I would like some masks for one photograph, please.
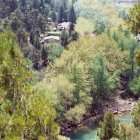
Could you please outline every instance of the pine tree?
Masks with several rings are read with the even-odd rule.
[[[35,9],[39,9],[40,7],[40,1],[38,0],[34,0],[33,3],[33,8]]]
[[[21,11],[25,13],[27,9],[27,2],[28,4],[27,0],[21,0],[20,3],[20,5]]]
[[[40,7],[45,8],[44,0],[41,0],[40,3]]]
[[[80,95],[82,88],[82,83],[81,85],[82,81],[81,74],[77,67],[76,68],[76,64],[75,63],[72,67],[72,81],[75,85],[75,89],[74,96],[76,100],[77,105],[79,102],[80,104]]]
[[[130,64],[131,68],[130,73],[130,78],[129,76],[130,80],[133,80],[134,76],[134,72],[135,62],[135,51],[137,46],[137,42],[136,44],[135,40],[132,40],[130,50]]]
[[[43,47],[42,54],[43,65],[46,67],[48,63],[48,56],[47,52]]]
[[[13,0],[9,1],[9,3],[11,11],[12,12],[16,9],[18,5],[16,0]]]
[[[61,43],[65,48],[68,44],[68,41],[69,35],[67,31],[65,30],[67,29],[64,29],[61,34]]]
[[[70,24],[75,24],[76,22],[76,15],[75,10],[73,4],[72,6],[69,13],[69,21],[72,23]]]
[[[62,23],[64,21],[65,13],[63,6],[61,6],[60,9],[58,20],[59,23]]]

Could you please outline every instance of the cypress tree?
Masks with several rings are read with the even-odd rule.
[[[72,6],[69,13],[69,21],[73,24],[77,23],[76,22],[76,15],[75,10],[73,4]]]
[[[100,123],[100,128],[98,130],[98,134],[100,139],[103,140],[109,140],[115,136],[116,132],[115,133],[116,126],[115,128],[116,124],[115,119],[113,113],[109,112],[106,112],[104,116],[103,122]]]
[[[40,7],[45,8],[44,1],[45,0],[41,0],[40,5]]]
[[[65,15],[64,17],[65,13],[63,6],[61,6],[60,9],[58,20],[59,24],[60,23],[64,21],[64,20]]]

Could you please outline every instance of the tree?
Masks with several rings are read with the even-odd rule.
[[[133,122],[134,126],[140,130],[140,100],[135,107],[132,114],[133,116]]]
[[[118,138],[122,140],[129,140],[134,139],[138,140],[139,136],[138,132],[134,127],[132,124],[125,123],[121,123],[119,124],[117,130],[118,128],[117,132],[118,134]]]
[[[30,33],[30,42],[33,46],[35,42],[35,34],[34,30],[31,30]]]
[[[42,56],[43,64],[45,67],[48,65],[48,56],[47,51],[43,48],[42,52]]]
[[[115,126],[116,128],[116,122],[114,116],[111,112],[106,112],[104,116],[103,122],[101,123],[100,124],[100,128],[98,130],[98,134],[100,139],[103,140],[109,140],[115,136],[116,135],[115,128],[116,130]]]
[[[46,50],[48,54],[48,61],[51,62],[55,61],[56,59],[60,57],[64,49],[64,47],[59,44],[55,43],[51,44],[48,44],[46,48]]]
[[[74,5],[77,17],[78,16],[83,17],[87,19],[92,21],[92,25],[93,23],[95,28],[94,30],[97,34],[101,34],[102,32],[107,31],[107,30],[112,28],[114,29],[118,28],[119,25],[123,23],[123,21],[118,15],[118,11],[114,4],[108,1],[111,1],[109,0],[105,1],[105,0],[100,1],[94,0],[77,0],[77,1]],[[105,3],[107,4],[102,4],[103,3],[101,2]],[[98,12],[99,11],[101,12]]]
[[[140,67],[140,52],[139,50],[136,54],[136,62]]]
[[[130,82],[130,88],[132,92],[133,92],[136,97],[140,97],[140,83],[139,85],[140,81],[140,75],[139,77],[135,77],[133,80],[133,81]]]
[[[135,51],[137,47],[137,42],[134,40],[132,40],[130,50],[130,64],[131,68],[130,73],[130,80],[133,80],[134,76],[134,72],[135,60]]]
[[[77,70],[79,69],[77,68],[75,63],[72,67],[72,81],[75,85],[75,89],[74,96],[76,100],[76,103],[79,104],[81,99],[80,100],[80,95],[82,91],[82,77],[80,71],[81,70]]]
[[[38,22],[37,20],[38,24],[37,22],[39,28],[42,33],[44,33],[46,28],[46,23],[45,18],[41,15],[38,16]]]
[[[11,6],[9,6],[11,10],[11,12],[14,12],[15,9],[16,11],[17,5],[18,7],[17,0],[11,0],[10,2],[9,0],[9,5]]]
[[[69,21],[72,23],[70,24],[75,24],[76,22],[76,15],[75,10],[73,4],[72,7],[70,8],[69,17]]]
[[[39,9],[40,7],[40,0],[34,0],[33,3],[33,8],[35,9]]]
[[[134,34],[137,35],[138,31],[139,33],[140,25],[140,3],[136,4],[135,4],[133,8],[130,9],[129,13],[128,22],[127,22],[129,27]]]
[[[45,8],[44,0],[41,0],[40,3],[40,7]]]
[[[16,34],[18,43],[21,48],[23,48],[25,44],[27,44],[28,41],[27,36],[27,32],[23,29],[25,28],[20,28],[18,29]]]
[[[0,78],[0,92],[1,100],[0,111],[3,112],[4,115],[6,120],[4,121],[3,122],[2,126],[5,126],[7,127],[5,128],[3,127],[3,131],[1,132],[1,136],[5,137],[9,132],[9,130],[12,128],[9,126],[9,122],[12,118],[15,113],[15,112],[19,112],[17,111],[22,108],[25,102],[25,98],[26,98],[30,90],[29,86],[29,82],[31,74],[30,70],[26,67],[28,67],[28,65],[18,47],[15,41],[16,40],[15,37],[12,33],[9,32],[5,33],[0,33],[0,42],[1,44],[0,49],[1,53],[0,58],[0,69],[1,73]],[[8,128],[7,132],[5,133],[6,128],[7,128]]]
[[[61,42],[62,46],[66,47],[68,45],[68,41],[69,35],[67,30],[65,29],[64,28],[61,34]]]
[[[64,17],[64,11],[63,6],[61,6],[59,14],[58,21],[60,23],[61,23],[65,20],[63,19]]]
[[[51,140],[52,139],[57,139],[59,132],[59,128],[57,124],[54,120],[55,120],[56,114],[55,110],[49,100],[47,96],[47,94],[38,92],[38,94],[35,89],[35,92],[29,96],[27,105],[29,118],[28,118],[27,122],[27,126],[29,124],[27,132],[30,133],[27,135],[27,139],[32,139],[34,138],[39,139],[39,137],[46,139],[46,138]],[[30,123],[31,121],[31,125]]]
[[[93,98],[94,101],[95,99],[95,102],[99,101],[103,101],[104,98],[108,98],[109,96],[116,87],[117,84],[119,80],[118,79],[118,75],[117,71],[112,74],[112,75],[108,72],[107,68],[107,64],[106,60],[102,54],[97,54],[96,58],[95,58],[91,64],[91,67],[89,69],[90,80],[91,94]]]
[[[19,49],[15,41],[15,36],[11,33],[0,33],[0,44],[1,42],[0,50],[2,54],[0,56],[0,96],[1,100],[0,109],[0,118],[4,120],[0,122],[0,138],[5,139],[15,139],[17,140],[22,138],[23,139],[57,139],[58,137],[59,131],[59,127],[55,121],[55,110],[50,102],[47,94],[38,90],[38,93],[35,86],[34,86],[31,91],[31,87],[30,83],[32,82],[32,73],[27,63]]]
[[[22,28],[22,24],[20,20],[21,19],[17,19],[19,18],[15,16],[17,15],[13,15],[12,19],[11,20],[11,24],[10,24],[12,31],[16,32],[19,28]]]
[[[79,104],[77,105],[73,108],[72,108],[67,112],[65,116],[68,120],[73,122],[74,123],[80,123],[82,121],[83,117],[84,113],[85,115],[86,110],[85,106],[83,104]]]
[[[22,12],[26,12],[27,8],[27,2],[28,4],[27,0],[21,0],[20,3],[20,7]]]
[[[75,29],[80,35],[84,36],[82,35],[88,34],[92,34],[94,29],[94,27],[93,23],[89,20],[85,18],[81,17],[80,16],[77,20],[76,27],[75,25]],[[84,24],[84,29],[83,27]]]

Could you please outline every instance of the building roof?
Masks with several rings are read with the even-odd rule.
[[[46,38],[45,36],[41,42],[42,43],[46,41],[50,41],[51,40],[56,41],[60,41],[60,37],[58,36],[47,36]]]
[[[58,23],[58,27],[65,29],[69,29],[69,28],[71,24],[71,22],[63,22],[59,24]]]

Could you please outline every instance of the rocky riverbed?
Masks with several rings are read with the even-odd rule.
[[[104,102],[104,106],[101,110],[99,107],[97,111],[96,109],[93,114],[93,112],[86,114],[85,118],[79,123],[77,124],[70,123],[67,128],[66,124],[68,123],[65,123],[65,126],[63,126],[61,131],[63,135],[68,134],[66,133],[70,133],[76,129],[83,126],[87,125],[87,124],[99,122],[103,117],[105,112],[107,111],[111,111],[114,115],[115,114],[119,116],[124,116],[122,115],[126,113],[127,112],[131,112],[133,109],[136,103],[136,101],[132,99],[128,99],[126,100],[122,99],[119,97],[115,97],[110,99],[109,100]]]
[[[105,104],[104,112],[107,111],[111,111],[115,114],[119,114],[120,115],[124,113],[125,112],[132,111],[133,110],[136,103],[137,102],[132,99],[125,100],[118,97],[116,97],[111,99],[106,103]]]

